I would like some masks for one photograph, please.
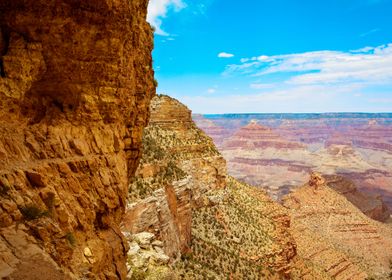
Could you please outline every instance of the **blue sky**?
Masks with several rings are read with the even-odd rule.
[[[155,28],[155,49],[153,53],[155,74],[159,84],[157,91],[175,97],[190,107],[195,113],[302,112],[392,112],[392,0],[300,0],[252,0],[150,0],[148,20]]]

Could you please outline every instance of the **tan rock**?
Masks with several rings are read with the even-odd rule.
[[[93,257],[93,255],[90,248],[89,247],[85,247],[83,251],[84,255],[84,256],[88,258]]]

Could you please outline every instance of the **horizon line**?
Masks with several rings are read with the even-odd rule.
[[[343,112],[336,111],[334,112],[281,112],[257,113],[255,112],[249,113],[244,112],[238,113],[196,113],[192,112],[192,114],[199,115],[258,115],[277,114],[392,114],[392,110],[391,112]]]

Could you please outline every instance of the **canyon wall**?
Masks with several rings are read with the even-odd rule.
[[[0,231],[0,277],[10,279],[126,279],[125,257],[128,246],[119,229],[125,207],[129,179],[137,168],[143,127],[147,124],[149,102],[155,91],[153,76],[151,53],[153,46],[152,30],[145,20],[148,0],[89,0],[85,1],[69,0],[6,0],[0,2],[0,69]]]
[[[226,162],[213,145],[212,140],[196,127],[192,120],[190,110],[185,106],[176,100],[167,96],[156,96],[151,103],[151,116],[149,125],[144,129],[142,158],[133,181],[129,188],[128,206],[123,223],[123,231],[132,234],[143,232],[153,233],[157,239],[163,242],[163,250],[170,258],[176,259],[190,250],[191,232],[192,209],[204,204],[207,192],[216,189],[224,189],[226,185]]]

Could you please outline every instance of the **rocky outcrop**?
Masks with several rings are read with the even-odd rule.
[[[154,86],[151,54],[153,38],[151,28],[146,22],[147,0],[119,0],[76,1],[72,0],[49,1],[7,0],[0,3],[0,66],[1,70],[0,87],[0,276],[9,279],[124,279],[127,272],[125,265],[125,255],[128,247],[119,228],[125,207],[129,179],[136,170],[143,128],[147,123],[149,102],[155,91]]]
[[[292,224],[290,230],[296,242],[299,256],[312,263],[317,268],[322,270],[334,279],[363,279],[370,277],[377,279],[387,279],[390,272],[389,264],[392,257],[392,231],[391,227],[373,220],[366,216],[343,196],[326,185],[331,179],[325,178],[318,174],[313,174],[309,183],[296,190],[284,199],[284,205],[290,211]]]
[[[164,251],[172,260],[189,251],[191,238],[192,208],[205,204],[205,194],[209,191],[216,189],[224,189],[226,185],[226,164],[224,159],[217,151],[210,138],[195,126],[191,117],[191,111],[175,99],[163,95],[155,97],[151,103],[151,116],[149,124],[144,131],[143,142],[143,154],[133,182],[129,188],[129,195],[127,211],[123,221],[123,231],[134,234],[147,231],[155,234],[163,243]]]

